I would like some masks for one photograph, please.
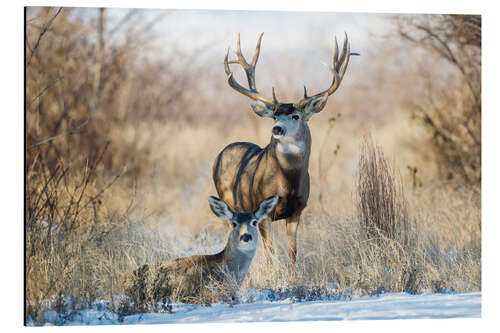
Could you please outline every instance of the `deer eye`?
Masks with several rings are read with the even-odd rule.
[[[235,222],[232,222],[233,229],[234,228],[235,228],[239,225]]]
[[[294,115],[293,114],[292,119],[297,120],[299,120],[299,116],[298,115]]]
[[[255,226],[253,227],[257,226],[257,220],[252,220],[251,222],[252,226]]]

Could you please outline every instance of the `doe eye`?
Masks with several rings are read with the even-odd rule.
[[[257,226],[257,220],[252,220],[251,223],[253,226]]]
[[[235,228],[236,228],[238,224],[236,222],[232,222],[232,226]]]
[[[294,115],[293,114],[292,119],[297,120],[299,120],[299,116],[298,115]]]

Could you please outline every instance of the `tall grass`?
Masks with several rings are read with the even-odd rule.
[[[400,242],[404,246],[407,241],[406,239],[410,232],[409,227],[410,222],[409,218],[406,198],[400,178],[385,158],[380,146],[375,146],[371,137],[366,136],[363,138],[358,168],[357,190],[358,198],[358,206],[359,220],[369,238],[374,238],[383,237]]]
[[[122,277],[138,267],[192,254],[215,253],[223,248],[228,230],[209,210],[207,197],[216,193],[210,177],[213,160],[218,152],[231,141],[250,141],[264,147],[270,140],[271,121],[256,118],[245,99],[234,99],[224,79],[214,82],[210,74],[199,78],[199,67],[212,67],[177,54],[172,43],[172,53],[161,59],[147,59],[139,50],[155,51],[147,22],[132,11],[131,18],[113,22],[105,11],[98,11],[88,20],[69,9],[42,8],[28,9],[26,108],[26,316],[36,323],[45,323],[44,310],[53,309],[62,314],[58,320],[105,300],[113,311],[125,314],[135,311],[132,305],[114,299],[123,292]],[[391,291],[421,292],[425,291],[476,290],[481,288],[481,216],[480,189],[462,182],[459,177],[448,179],[440,174],[440,154],[430,133],[419,124],[408,120],[408,94],[417,99],[425,95],[425,90],[401,81],[406,76],[410,82],[418,81],[415,76],[400,74],[407,66],[387,71],[387,62],[370,61],[356,70],[353,63],[342,87],[321,113],[310,121],[313,142],[310,160],[311,194],[299,226],[297,266],[293,268],[286,253],[287,241],[284,222],[278,221],[270,225],[275,254],[265,253],[261,243],[240,292],[242,301],[251,301],[252,289],[267,290],[276,298],[314,299],[320,297],[347,297]],[[215,97],[201,88],[212,86],[229,93]],[[360,139],[368,126],[378,146]],[[127,38],[113,39],[115,23]],[[394,91],[398,92],[397,102],[385,97]],[[362,75],[366,86],[356,88]],[[368,81],[372,72],[378,73],[375,81]],[[168,310],[168,304],[152,310]],[[408,53],[400,53],[400,58],[407,60]],[[392,58],[399,55],[389,49]],[[478,157],[475,149],[470,156]]]
[[[242,299],[249,301],[250,289],[272,290],[276,297],[293,297],[304,299],[372,294],[388,291],[405,291],[417,293],[425,291],[476,290],[481,288],[480,195],[466,186],[457,190],[452,184],[438,183],[415,188],[407,186],[405,215],[393,214],[391,230],[404,230],[403,235],[392,238],[383,233],[370,236],[363,224],[356,177],[389,177],[399,186],[397,173],[363,173],[368,170],[359,167],[360,159],[370,160],[374,150],[361,155],[360,143],[341,138],[351,130],[339,122],[336,132],[328,131],[327,124],[311,123],[314,142],[329,141],[338,141],[343,148],[337,152],[326,153],[313,144],[311,161],[317,161],[321,150],[323,164],[330,166],[319,172],[311,162],[311,196],[299,226],[297,266],[294,270],[286,254],[287,242],[284,222],[278,221],[271,224],[271,235],[275,251],[274,255],[267,254],[260,244],[241,291]],[[42,196],[60,204],[43,203],[45,213],[37,216],[39,221],[51,221],[59,230],[56,237],[49,242],[49,224],[41,223],[27,225],[28,269],[27,282],[30,317],[41,319],[41,311],[49,306],[45,301],[58,294],[62,300],[67,295],[74,296],[74,310],[102,300],[113,301],[113,296],[123,294],[122,277],[143,264],[153,264],[187,255],[216,253],[224,247],[228,228],[210,212],[206,198],[215,192],[210,180],[211,159],[227,140],[234,140],[242,133],[253,136],[252,125],[234,127],[232,132],[218,133],[215,124],[202,126],[188,126],[163,134],[170,137],[170,142],[152,157],[176,162],[159,165],[151,177],[144,179],[132,188],[120,178],[110,187],[92,177],[81,202],[90,202],[79,214],[72,228],[65,229],[64,212],[78,201],[67,196],[68,190],[82,183],[81,178],[72,178],[66,172],[66,180],[53,177],[49,184],[33,178],[29,182]],[[179,144],[185,137],[200,138],[187,142],[190,152],[199,150],[199,154],[185,159]],[[267,136],[264,123],[256,141],[265,143]],[[401,227],[398,218],[412,222],[412,228]],[[371,222],[383,214],[366,215]],[[374,131],[373,138],[383,138],[382,132]],[[206,137],[220,143],[219,147],[213,145]],[[395,128],[405,127],[402,122],[393,124]],[[401,178],[411,185],[411,176]],[[396,194],[392,199],[397,203],[401,198]],[[52,178],[48,175],[41,178],[46,181]],[[132,307],[122,306],[129,311],[134,311]],[[404,144],[396,151],[404,151]],[[77,170],[73,170],[74,174],[84,174]],[[107,189],[95,200],[103,188]],[[385,195],[383,191],[372,195]],[[396,207],[393,211],[405,211]]]
[[[321,201],[310,200],[299,230],[298,264],[295,269],[288,261],[286,255],[286,239],[282,225],[278,222],[274,223],[273,237],[280,245],[275,255],[260,252],[255,258],[246,283],[246,288],[289,290],[305,299],[325,296],[348,297],[355,295],[371,295],[389,291],[402,291],[412,293],[473,290],[481,288],[479,215],[471,216],[467,209],[449,210],[460,201],[477,213],[479,209],[478,196],[473,191],[464,196],[447,187],[433,189],[435,196],[449,196],[449,202],[429,202],[420,198],[430,195],[417,189],[407,199],[398,174],[385,158],[380,147],[376,147],[370,138],[365,137],[361,142],[356,193],[342,203],[347,211],[336,211],[333,205],[326,209]],[[448,231],[448,229],[463,230],[459,233]],[[271,256],[271,266],[266,256]],[[468,236],[464,229],[471,231]],[[335,153],[329,157],[336,159]],[[336,199],[330,196],[327,201]]]

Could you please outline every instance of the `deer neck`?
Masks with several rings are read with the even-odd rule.
[[[293,138],[285,138],[278,140],[271,136],[271,141],[268,147],[269,153],[275,158],[281,169],[292,171],[300,171],[308,169],[308,165],[311,146],[311,134],[306,123],[300,134]]]
[[[253,249],[253,251],[240,251],[230,239],[226,246],[221,253],[222,255],[222,264],[233,276],[240,284],[243,281],[247,273],[252,260],[256,250],[257,249]]]

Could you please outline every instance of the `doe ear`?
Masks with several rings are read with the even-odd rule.
[[[209,198],[208,198],[211,209],[215,215],[222,219],[230,222],[234,214],[232,211],[224,201],[220,199],[213,196],[209,196]]]
[[[327,102],[328,98],[328,94],[327,92],[322,95],[315,97],[311,98],[311,100],[306,104],[304,108],[305,118],[307,120],[309,120],[313,114],[318,113],[324,108]]]
[[[268,198],[264,200],[260,203],[258,208],[254,213],[254,214],[259,222],[261,221],[269,215],[275,208],[277,204],[279,199],[278,195],[274,195],[274,196]]]
[[[274,115],[274,110],[268,105],[260,101],[255,101],[257,102],[251,103],[251,106],[254,112],[261,117],[265,117],[272,118]]]

